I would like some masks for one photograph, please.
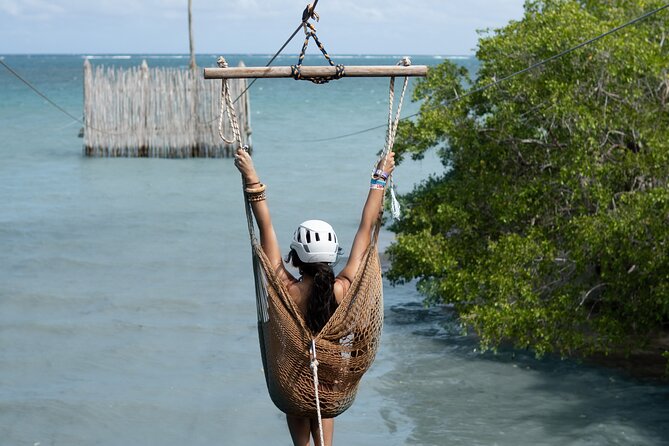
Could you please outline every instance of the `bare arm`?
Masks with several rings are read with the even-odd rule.
[[[272,223],[268,204],[264,198],[258,201],[251,201],[251,207],[259,229],[260,241],[263,251],[276,271],[281,280],[293,279],[284,266],[278,241]],[[242,175],[246,190],[258,189],[261,185],[252,160],[248,152],[242,149],[238,149],[235,155],[235,165]]]
[[[344,268],[339,275],[351,280],[354,278],[360,265],[371,240],[373,226],[378,218],[383,206],[384,189],[370,189],[362,212],[360,224],[354,239],[349,258]],[[385,162],[385,172],[391,174],[395,167],[394,156],[394,152],[390,152],[388,158]],[[383,169],[383,159],[376,168]]]

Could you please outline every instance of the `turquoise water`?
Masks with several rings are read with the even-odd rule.
[[[91,159],[82,157],[82,140],[77,138],[80,125],[52,107],[0,67],[0,445],[240,445],[291,444],[282,414],[275,409],[267,395],[259,356],[248,239],[238,176],[230,160]],[[478,353],[474,340],[460,335],[452,312],[446,307],[423,309],[412,286],[386,287],[386,319],[379,358],[364,379],[355,405],[336,420],[335,443],[343,445],[669,445],[669,388],[627,378],[614,371],[548,358],[539,362],[526,352],[503,351],[496,355]],[[267,189],[280,244],[286,247],[296,224],[311,217],[331,221],[346,246],[355,232],[370,169],[384,140],[383,128],[354,137],[319,143],[313,141],[383,124],[387,118],[387,80],[374,79],[344,80],[321,87],[289,80],[260,80],[250,89],[256,165]],[[61,56],[4,56],[4,60],[73,115],[81,114],[83,55]],[[400,193],[441,167],[434,156],[401,165],[396,174]],[[138,65],[144,57],[150,65],[187,66],[187,56],[95,56],[92,64]],[[339,57],[347,64],[391,64],[398,57]],[[247,65],[264,65],[266,56],[231,56],[231,64],[242,58]],[[414,63],[438,64],[439,57],[413,57]],[[216,56],[199,56],[200,66],[213,66]],[[405,115],[416,112],[417,104],[405,104]],[[294,63],[295,55],[275,62],[282,65]],[[381,241],[387,245],[393,236],[384,231]]]

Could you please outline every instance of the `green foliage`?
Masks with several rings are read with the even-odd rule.
[[[661,0],[547,1],[526,1],[524,19],[482,36],[477,54],[481,65],[473,82],[466,71],[447,61],[435,69],[415,88],[414,99],[423,101],[417,122],[402,122],[395,148],[399,154],[419,158],[435,147],[445,167],[445,174],[429,179],[403,198],[408,213],[393,228],[398,238],[389,250],[392,261],[389,278],[398,283],[415,279],[427,303],[454,302],[467,324],[475,329],[485,346],[493,348],[507,339],[541,353],[555,351],[565,354],[635,347],[643,344],[669,321],[669,31],[668,10],[555,61],[491,88],[454,102],[453,98],[470,88],[476,88],[549,57],[662,5]]]

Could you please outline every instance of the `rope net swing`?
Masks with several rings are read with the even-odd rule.
[[[254,215],[242,180],[247,221],[252,250],[260,350],[267,387],[272,401],[283,412],[291,415],[318,419],[322,436],[321,417],[334,418],[349,408],[353,402],[361,379],[373,362],[378,348],[383,321],[383,297],[381,269],[377,245],[383,209],[373,226],[371,240],[360,265],[346,294],[334,313],[319,333],[312,333],[285,286],[280,280],[265,254],[256,235]],[[405,75],[396,112],[394,112],[395,76],[390,79],[388,126],[385,143],[379,162],[384,166],[393,146],[408,80]],[[295,80],[308,80],[320,84],[342,77],[338,74],[323,76],[303,76],[302,61],[310,38],[314,38],[330,65],[343,75],[345,68],[334,64],[315,35],[315,28],[304,24],[306,38],[297,64],[291,68]],[[226,80],[232,76],[222,76],[221,117],[224,110],[233,130],[232,136],[238,147],[243,148],[234,110],[234,104]],[[399,206],[394,195],[391,176],[387,181],[393,200],[393,216],[399,217]],[[400,70],[411,66],[409,58],[404,58],[396,65]],[[219,58],[219,70],[231,70],[223,58]],[[309,5],[305,13],[306,19],[317,17]],[[221,131],[221,138],[229,140]]]

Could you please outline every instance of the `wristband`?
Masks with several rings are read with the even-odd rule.
[[[370,189],[376,189],[381,190],[385,189],[386,183],[386,181],[378,179],[372,179],[370,182]]]
[[[266,199],[266,195],[265,193],[266,187],[263,183],[259,183],[258,182],[259,186],[254,188],[250,187],[245,187],[246,197],[248,202],[257,202],[262,201]]]
[[[257,183],[260,185],[257,187],[246,187],[244,191],[248,194],[259,194],[265,191],[266,190],[266,186],[261,183]]]
[[[383,180],[387,180],[389,176],[389,174],[381,169],[376,169],[373,174],[372,177],[375,178],[382,178]]]

